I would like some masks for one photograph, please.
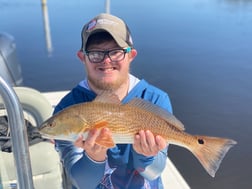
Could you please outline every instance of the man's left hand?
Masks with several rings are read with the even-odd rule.
[[[154,136],[152,132],[148,130],[144,131],[145,130],[141,130],[137,135],[135,135],[133,147],[136,152],[145,156],[156,156],[159,151],[164,149],[167,145],[165,138],[164,140],[160,135]]]

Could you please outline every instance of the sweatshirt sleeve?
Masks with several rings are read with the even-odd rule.
[[[56,141],[56,149],[59,153],[63,164],[67,174],[71,179],[72,184],[76,186],[77,188],[81,188],[80,186],[86,185],[84,186],[91,189],[95,189],[101,180],[104,175],[105,167],[106,162],[96,162],[90,159],[82,149],[80,148],[75,147],[71,142],[63,141]],[[91,172],[89,171],[92,170]]]
[[[136,152],[135,152],[133,148],[132,147],[133,160],[134,168],[144,177],[148,180],[153,180],[160,176],[165,167],[166,163],[167,155],[167,148],[166,148],[158,153],[156,156],[147,157]]]

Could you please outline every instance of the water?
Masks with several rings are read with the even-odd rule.
[[[178,147],[170,146],[170,157],[181,173],[192,188],[219,189],[223,188],[234,189],[240,188],[245,189],[251,188],[252,184],[250,177],[252,173],[252,150],[251,146],[252,124],[252,30],[252,0],[169,0],[147,1],[140,0],[116,1],[111,0],[110,13],[120,16],[126,20],[132,31],[135,47],[138,51],[138,55],[132,65],[132,72],[140,78],[144,78],[153,84],[168,92],[172,101],[175,115],[185,124],[187,131],[193,134],[201,134],[234,138],[238,143],[225,157],[214,179],[209,176],[190,152]],[[51,53],[46,44],[43,20],[43,13],[40,1],[28,0],[0,0],[0,30],[12,34],[15,38],[17,46],[17,54],[22,67],[25,85],[42,91],[69,90],[85,77],[85,72],[83,66],[77,58],[76,53],[80,46],[80,31],[84,23],[94,16],[105,10],[105,1],[97,0],[74,0],[70,1],[48,0],[48,12],[52,49]]]

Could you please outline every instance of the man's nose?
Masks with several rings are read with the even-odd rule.
[[[104,64],[112,62],[111,61],[111,60],[108,54],[105,54],[104,61],[103,60]]]

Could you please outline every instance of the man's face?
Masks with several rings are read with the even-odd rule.
[[[99,63],[93,63],[89,60],[87,55],[83,55],[84,61],[86,67],[87,75],[88,80],[91,87],[95,87],[96,89],[103,90],[110,90],[108,89],[116,90],[122,85],[128,82],[129,69],[131,61],[133,60],[136,54],[136,52],[133,48],[132,52],[128,53],[125,54],[125,58],[122,60],[114,62],[112,62],[108,56],[109,55],[106,55],[103,61]],[[94,50],[102,51],[106,51],[116,49],[120,49],[120,48],[113,39],[110,41],[99,44],[93,44],[89,46],[87,50],[90,51],[96,51]]]

